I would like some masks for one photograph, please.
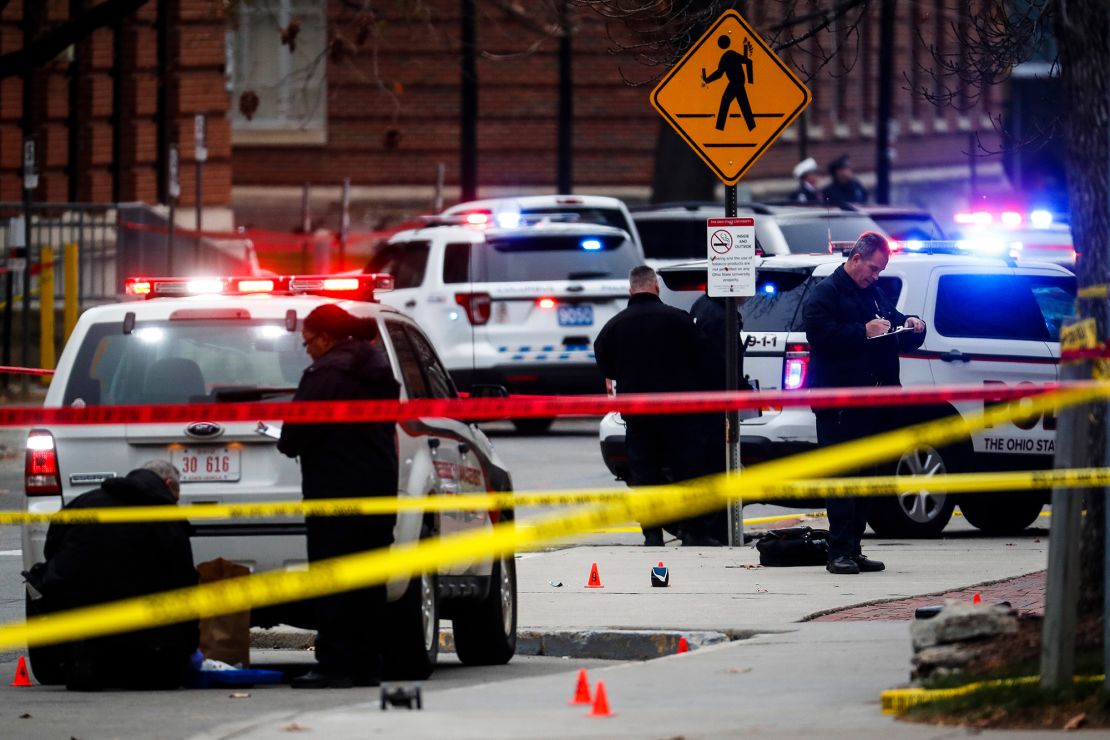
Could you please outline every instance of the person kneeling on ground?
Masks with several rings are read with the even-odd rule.
[[[39,613],[50,613],[193,586],[198,582],[189,538],[191,528],[186,522],[50,524],[45,545],[45,560],[24,574]],[[166,689],[182,687],[190,668],[190,659],[197,648],[200,635],[196,619],[142,630],[80,640],[57,646],[62,657],[66,687],[72,690],[96,690],[105,688]],[[109,478],[97,489],[79,496],[66,506],[66,510],[128,506],[175,506],[180,494],[179,471],[166,460],[152,460],[121,478]]]

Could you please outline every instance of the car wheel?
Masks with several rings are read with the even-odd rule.
[[[27,654],[30,670],[37,682],[42,685],[64,685],[66,681],[66,661],[68,653],[68,643],[27,648]],[[42,614],[34,601],[30,599],[29,595],[25,595],[25,614],[28,619]]]
[[[1038,518],[1044,503],[1043,495],[1037,492],[1022,491],[990,494],[966,494],[959,499],[960,508],[968,522],[985,533],[998,535],[1013,534],[1020,532],[1034,523]]]
[[[486,597],[458,614],[453,620],[454,640],[459,661],[467,665],[498,665],[508,663],[515,654],[517,638],[517,588],[514,557],[510,554],[500,557],[493,565],[489,592]]]
[[[387,606],[387,630],[383,637],[384,678],[391,680],[424,680],[430,676],[437,662],[439,645],[439,606],[437,578],[435,572],[421,574],[411,579],[402,598],[396,602]],[[421,532],[421,540],[430,537],[430,531],[426,526]]]
[[[526,434],[539,434],[547,432],[553,424],[555,418],[521,418],[519,419],[513,419],[512,422],[517,431]]]
[[[938,537],[953,514],[955,502],[953,495],[929,491],[927,481],[923,481],[921,489],[890,497],[878,497],[873,502],[868,522],[877,535],[884,537]],[[954,464],[955,450],[948,448],[942,451],[927,445],[905,453],[892,465],[890,472],[899,477],[927,478],[936,475],[942,475],[958,467]]]

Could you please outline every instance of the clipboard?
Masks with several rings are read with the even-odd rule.
[[[913,331],[905,326],[900,326],[884,334],[878,335],[872,337],[868,337],[868,340],[892,336],[900,333],[906,331]]]

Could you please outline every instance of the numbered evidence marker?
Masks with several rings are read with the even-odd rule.
[[[736,11],[724,12],[663,79],[651,94],[651,104],[697,153],[725,184],[734,185],[809,104],[812,94]]]
[[[755,223],[753,218],[707,218],[708,295],[712,297],[749,297],[755,295],[756,273],[755,244]]]

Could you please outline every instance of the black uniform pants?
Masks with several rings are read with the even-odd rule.
[[[668,484],[698,477],[702,469],[703,451],[695,417],[680,415],[626,417],[626,446],[629,462],[630,485],[635,486],[647,486]],[[686,519],[663,524],[662,528],[678,536]]]
[[[870,499],[866,497],[829,497],[825,503],[829,524],[829,561],[842,557],[853,557],[861,554],[861,542],[870,508]],[[876,434],[884,430],[883,415],[879,409],[852,408],[816,411],[816,426],[818,442],[822,446],[833,445]],[[861,473],[874,472],[869,469]]]
[[[333,674],[380,679],[385,624],[386,586],[380,585],[319,597],[312,603],[317,631],[315,650],[320,672]],[[362,517],[310,517],[306,519],[308,556],[310,564],[324,559],[390,546],[393,541],[394,516],[366,516]]]

